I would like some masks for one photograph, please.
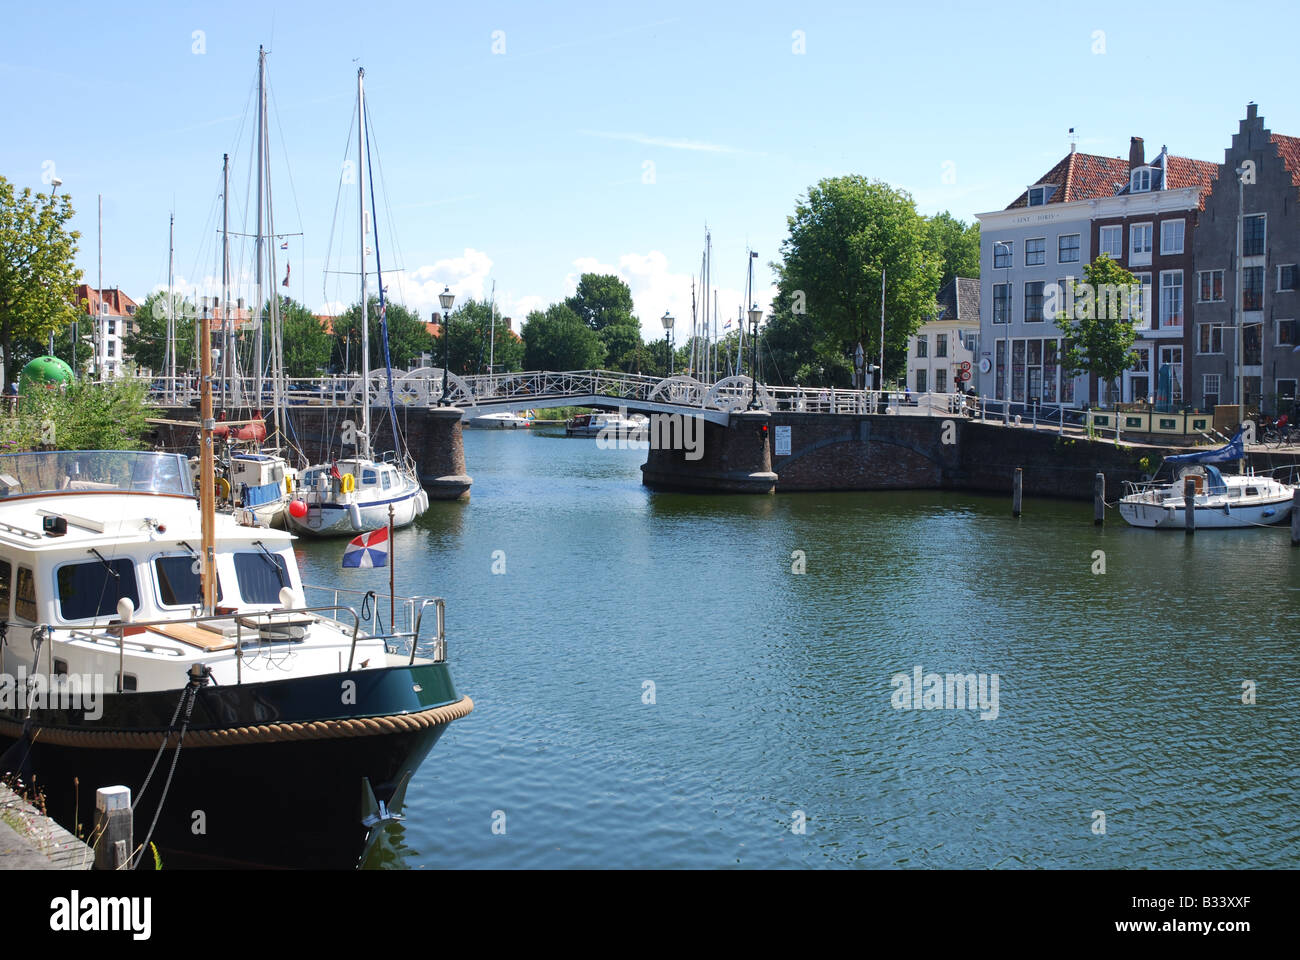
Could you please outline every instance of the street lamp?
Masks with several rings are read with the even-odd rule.
[[[51,179],[51,206],[53,206],[58,187],[62,184],[62,180],[56,176]],[[48,354],[54,357],[54,331],[52,328],[49,334],[49,347]],[[75,374],[76,365],[75,358],[75,334],[73,340],[74,361],[72,366]],[[75,319],[74,322],[74,332],[75,330]]]
[[[1007,264],[1004,279],[1007,290],[1006,305],[1006,333],[1004,340],[1005,393],[1004,398],[1004,424],[1009,424],[1009,416],[1011,397],[1011,357],[1012,347],[1011,342],[1012,306],[1012,286],[1010,282],[1010,274],[1013,252],[1011,244],[1004,241],[994,241],[994,248],[1001,246],[1007,251]]]
[[[438,402],[438,406],[448,406],[448,386],[449,346],[449,316],[456,296],[450,292],[445,284],[444,290],[439,296],[440,305],[443,311],[442,336],[444,343],[444,369],[441,395]]]
[[[748,312],[748,317],[751,327],[751,397],[747,409],[754,410],[759,408],[756,394],[758,373],[757,368],[758,355],[757,348],[759,322],[762,316],[762,311],[757,308],[756,304],[752,304]]]
[[[667,309],[661,320],[661,322],[665,330],[665,339],[668,350],[670,367],[669,376],[673,376],[673,354],[671,337],[675,321]]]

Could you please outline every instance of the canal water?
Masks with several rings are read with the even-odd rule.
[[[438,594],[448,600],[449,653],[456,685],[477,707],[443,736],[409,788],[405,822],[389,826],[365,865],[393,868],[540,867],[1297,867],[1300,827],[1296,800],[1300,682],[1299,554],[1281,529],[1185,534],[1130,530],[1114,512],[1102,531],[1091,525],[1091,505],[1028,499],[1021,519],[1011,518],[1008,497],[932,492],[722,497],[651,493],[640,485],[641,450],[599,450],[595,442],[538,431],[465,431],[472,501],[434,504],[417,525],[396,535],[398,593]],[[299,543],[305,580],[387,590],[387,571],[340,571],[341,543]],[[971,709],[924,677],[973,674],[986,699]],[[922,692],[904,690],[920,668]]]

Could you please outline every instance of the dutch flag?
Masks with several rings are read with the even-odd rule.
[[[384,528],[358,536],[350,541],[343,555],[342,568],[370,568],[386,566],[388,553],[388,529]]]

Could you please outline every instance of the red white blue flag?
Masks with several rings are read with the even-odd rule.
[[[342,568],[370,568],[387,566],[388,552],[388,529],[384,528],[358,536],[350,541],[343,555]]]

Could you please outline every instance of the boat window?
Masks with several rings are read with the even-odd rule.
[[[37,618],[35,580],[33,572],[29,567],[19,566],[18,571],[16,585],[14,611],[16,617],[34,623]]]
[[[159,587],[160,601],[163,606],[187,606],[202,605],[202,578],[197,569],[198,559],[188,555],[159,557],[154,562],[155,576]],[[222,600],[221,579],[217,580],[217,599]]]
[[[382,475],[382,489],[387,490],[391,487],[392,479],[389,471],[385,471]]]
[[[9,615],[12,578],[12,567],[8,561],[0,561],[0,619],[7,619]]]
[[[1246,496],[1258,496],[1259,492],[1258,488],[1254,487],[1246,487]]]
[[[94,560],[62,565],[56,572],[57,589],[60,615],[63,620],[69,621],[115,615],[118,602],[123,597],[129,598],[137,610],[140,606],[134,564],[128,557],[106,561]]]
[[[270,604],[279,602],[279,591],[290,583],[285,559],[281,555],[264,553],[259,550],[251,552],[242,552],[234,554],[234,562],[240,593],[245,603],[256,604]]]
[[[374,485],[376,482],[376,474],[374,470],[368,470],[363,471],[363,483],[366,485]]]

